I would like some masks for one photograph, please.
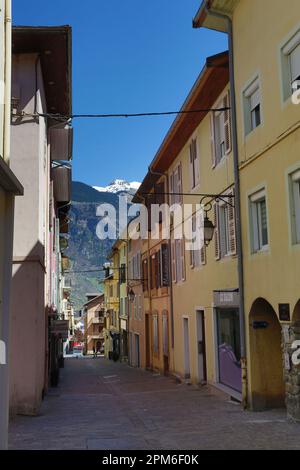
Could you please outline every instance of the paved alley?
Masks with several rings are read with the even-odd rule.
[[[174,379],[131,368],[123,364],[110,362],[102,358],[98,359],[66,359],[59,387],[50,391],[43,404],[41,415],[35,418],[19,416],[10,425],[10,449],[60,450],[75,449],[112,450],[117,449],[176,450],[188,449],[192,450],[213,449],[300,449],[300,425],[286,422],[284,410],[260,413],[242,412],[240,406],[229,401],[221,394],[205,387],[200,390],[195,387],[177,383]]]

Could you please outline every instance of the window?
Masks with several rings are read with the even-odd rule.
[[[255,253],[262,250],[267,248],[269,243],[268,236],[267,210],[265,190],[263,190],[255,194],[250,197],[250,211],[251,233],[252,252]]]
[[[126,264],[121,264],[120,271],[120,284],[122,284],[126,282]]]
[[[148,291],[148,260],[147,258],[143,260],[143,292]]]
[[[169,352],[169,345],[168,318],[168,313],[165,311],[164,310],[162,317],[163,336],[163,354],[166,356],[168,356]]]
[[[168,244],[164,243],[161,245],[160,256],[160,286],[163,287],[167,287],[170,285],[169,276],[169,249]]]
[[[226,110],[222,111],[216,111],[211,114],[211,131],[212,153],[212,166],[215,167],[222,160],[224,156],[230,153],[232,148],[231,129],[231,116],[229,108],[230,108],[230,96],[228,92],[225,97],[217,104],[216,108],[220,109],[223,108]]]
[[[300,80],[300,31],[298,31],[284,46],[281,51],[282,63],[282,67],[284,94],[284,99],[286,100],[292,95],[293,91],[293,84],[295,81]]]
[[[228,255],[230,250],[229,245],[229,231],[228,210],[228,206],[225,204],[219,206],[218,211],[219,209],[219,224],[220,246],[220,254],[222,258]]]
[[[207,264],[206,263],[206,247],[204,246],[198,246],[198,245],[197,241],[193,241],[195,246],[190,251],[190,266],[192,269],[201,265]],[[195,212],[192,217],[192,231],[193,235],[196,231],[197,227],[197,215]],[[201,227],[198,227],[198,230],[201,230]]]
[[[255,129],[261,124],[261,94],[259,81],[258,77],[244,92],[244,109],[245,129],[246,136],[250,133]]]
[[[159,346],[158,331],[158,315],[156,314],[154,315],[153,316],[153,352],[157,354],[159,350]]]
[[[184,281],[185,279],[185,240],[183,239],[174,239],[176,240],[172,240],[172,276],[173,282],[177,282]]]
[[[232,256],[236,254],[236,232],[235,221],[234,198],[232,197],[218,203],[214,204],[214,221],[215,231],[214,235],[215,241],[215,258],[219,259],[223,258],[227,256]],[[234,193],[232,189],[228,194],[233,196]]]
[[[170,201],[171,205],[174,204],[181,204],[182,202],[182,170],[181,163],[179,163],[179,164],[170,175],[169,179],[170,183],[170,192],[174,194],[171,195]]]
[[[299,170],[291,174],[289,179],[290,187],[290,198],[292,229],[292,244],[300,244],[300,168]]]
[[[141,320],[142,320],[143,306],[143,298],[141,294],[139,294],[138,297],[138,319]]]
[[[199,183],[200,174],[199,171],[199,159],[197,145],[197,140],[193,139],[190,145],[189,154],[190,152],[190,185],[191,189],[194,189]]]

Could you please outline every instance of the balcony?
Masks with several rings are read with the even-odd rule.
[[[57,166],[52,169],[51,175],[53,182],[53,191],[55,200],[57,203],[68,204],[71,199],[71,168],[67,166]]]
[[[92,324],[104,324],[104,318],[93,318],[92,320]]]
[[[62,161],[68,161],[72,159],[73,137],[73,130],[70,126],[66,126],[62,128],[56,128],[50,129],[50,148],[51,160]]]

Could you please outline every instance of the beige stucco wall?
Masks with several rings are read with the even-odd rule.
[[[48,217],[49,197],[48,193],[49,179],[49,158],[47,148],[47,138],[45,125],[43,117],[38,121],[31,118],[25,118],[20,121],[15,121],[12,127],[12,149],[11,166],[16,175],[24,183],[24,197],[17,200],[15,212],[14,255],[12,297],[11,334],[10,355],[11,366],[10,383],[10,405],[12,413],[19,412],[27,414],[34,414],[38,412],[44,390],[46,386],[46,338],[47,268],[47,253]],[[34,112],[36,54],[25,54],[13,58],[13,79],[21,86],[21,108],[30,113]],[[40,66],[38,65],[37,82],[38,86],[37,97],[37,108],[40,112],[46,110],[42,76]]]

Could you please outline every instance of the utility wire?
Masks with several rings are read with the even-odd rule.
[[[53,119],[60,120],[79,119],[84,118],[91,119],[114,118],[126,118],[145,117],[168,116],[175,115],[194,114],[208,112],[223,112],[227,111],[231,109],[230,107],[224,107],[220,108],[206,108],[194,110],[167,111],[163,112],[152,112],[130,113],[90,114],[79,114],[65,115],[54,113],[21,113],[16,116],[23,117],[40,117]]]

